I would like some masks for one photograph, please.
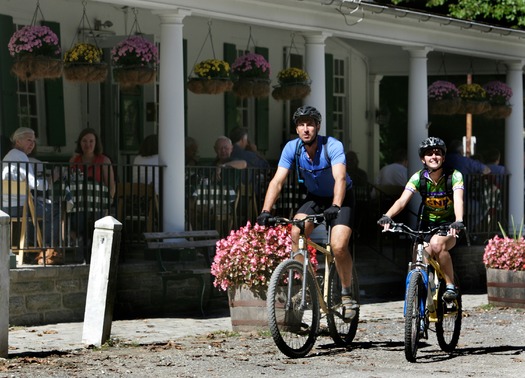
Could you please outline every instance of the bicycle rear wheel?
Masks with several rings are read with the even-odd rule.
[[[423,297],[424,287],[421,273],[417,271],[412,271],[409,281],[405,299],[405,334],[404,347],[406,359],[410,362],[415,362],[417,353],[419,340],[421,335],[421,327],[425,319],[421,315],[420,307]]]
[[[437,312],[438,320],[436,324],[436,335],[440,347],[444,352],[451,353],[454,351],[458,343],[461,329],[462,319],[462,303],[461,294],[459,290],[457,299],[448,305],[442,298],[443,294],[447,288],[444,280],[440,280],[440,283],[438,293],[438,301]],[[457,276],[455,279],[457,285]]]
[[[359,308],[356,312],[355,317],[350,320],[345,320],[343,317],[343,313],[341,303],[341,290],[342,288],[339,276],[336,269],[335,264],[331,264],[329,274],[329,284],[327,304],[330,311],[327,315],[327,321],[330,334],[336,345],[341,346],[345,346],[351,343],[355,336],[357,330],[359,319]],[[358,280],[355,268],[355,264],[353,264],[352,274],[351,293],[353,299],[359,303],[359,289]]]
[[[267,304],[269,327],[274,341],[280,351],[289,357],[296,358],[305,356],[312,348],[318,335],[320,314],[319,307],[319,300],[317,296],[314,279],[309,272],[304,278],[302,263],[291,259],[283,262],[278,266],[272,275],[268,289]],[[302,307],[302,280],[306,278],[306,290],[304,294],[305,302]]]

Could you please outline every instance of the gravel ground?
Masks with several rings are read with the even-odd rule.
[[[405,361],[403,341],[404,320],[398,317],[387,320],[366,320],[361,322],[354,342],[348,349],[335,347],[329,338],[320,337],[311,353],[304,359],[290,359],[280,353],[268,333],[233,333],[222,331],[191,337],[178,338],[166,343],[140,345],[123,343],[115,340],[101,348],[59,353],[33,353],[0,360],[0,377],[175,377],[248,377],[271,376],[309,377],[330,376],[377,377],[419,377],[425,373],[440,377],[523,377],[525,365],[525,310],[483,307],[465,311],[460,341],[456,352],[451,355],[441,352],[434,333],[420,347],[416,364]]]

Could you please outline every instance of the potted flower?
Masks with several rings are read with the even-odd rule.
[[[194,93],[199,94],[219,94],[227,91],[231,91],[233,84],[230,78],[230,66],[228,62],[222,60],[212,59],[208,59],[196,64],[193,69],[195,77],[189,79],[188,84],[188,89]]]
[[[473,114],[481,114],[489,110],[490,110],[490,104],[488,101],[486,92],[481,85],[473,83],[469,84],[463,84],[458,87],[459,93],[461,100],[461,106],[458,113],[464,114],[468,113]]]
[[[439,80],[434,82],[428,87],[429,113],[434,114],[448,115],[455,114],[458,110],[461,102],[459,96],[459,92],[455,84],[451,82],[442,80]]]
[[[76,43],[73,47],[64,54],[64,75],[67,80],[81,83],[100,82],[104,81],[107,75],[107,65],[102,60],[103,50],[92,44],[86,43]]]
[[[509,86],[504,83],[500,81],[490,81],[483,86],[483,89],[486,91],[488,100],[492,108],[487,112],[483,115],[488,118],[506,118],[511,114],[512,110],[509,101],[513,94],[512,90]]]
[[[290,67],[280,71],[277,76],[279,84],[274,89],[272,93],[272,97],[277,100],[286,100],[301,99],[307,96],[310,92],[310,82],[308,74],[302,69],[294,67]]]
[[[270,65],[262,55],[254,53],[248,53],[239,57],[233,62],[231,71],[235,79],[233,90],[239,97],[268,97],[270,88],[269,86],[270,82],[269,76],[270,74]]]
[[[213,285],[228,293],[233,329],[237,331],[261,328],[267,326],[266,301],[266,293],[268,284],[272,274],[279,263],[290,256],[291,240],[290,226],[265,227],[257,224],[253,226],[249,222],[238,230],[232,230],[229,236],[218,241],[216,245],[216,252],[210,273],[215,277]],[[315,252],[311,253],[312,263],[316,266]]]
[[[61,50],[58,37],[49,27],[45,26],[30,25],[22,27],[12,35],[8,44],[8,48],[11,56],[15,58],[15,62],[12,67],[12,71],[20,80],[34,80],[44,78],[57,78],[61,76],[62,72],[62,62],[60,59]]]
[[[490,239],[484,250],[483,261],[487,270],[487,290],[489,303],[501,306],[521,307],[525,309],[525,240],[522,235],[523,225],[523,220],[518,233],[513,223],[514,233],[512,238],[508,236],[500,225],[502,236],[497,235]]]
[[[124,86],[142,85],[150,83],[154,81],[156,76],[156,66],[158,62],[158,50],[154,43],[139,35],[135,35],[127,38],[120,42],[111,50],[112,62],[114,66],[114,74],[115,80]]]

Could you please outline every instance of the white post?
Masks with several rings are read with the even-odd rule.
[[[116,294],[116,290],[118,262],[122,224],[110,215],[95,222],[95,226],[89,275],[84,320],[82,342],[87,346],[93,345],[100,346],[108,340],[111,332],[111,326],[113,315],[113,307]]]
[[[10,246],[11,240],[10,235],[11,231],[10,226],[10,218],[8,214],[0,210],[0,358],[8,358],[8,340],[9,318],[9,306],[10,284],[10,266],[9,262],[10,256]]]

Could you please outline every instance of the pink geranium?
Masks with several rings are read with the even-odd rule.
[[[484,250],[483,262],[487,268],[510,270],[517,271],[525,271],[525,240],[523,237],[515,238],[510,238],[506,236],[502,237],[496,236],[494,238],[490,239]]]
[[[141,36],[135,35],[137,36],[130,36],[116,45],[111,51],[112,61],[115,66],[150,66],[158,63],[158,49],[152,42]]]
[[[56,57],[61,54],[61,50],[58,37],[48,26],[24,26],[12,35],[8,44],[8,48],[11,56],[15,57],[21,55],[38,55],[50,57]]]
[[[232,73],[236,76],[242,78],[257,78],[268,79],[270,74],[270,66],[266,59],[262,55],[253,53],[248,53],[237,58],[232,65]]]
[[[216,252],[210,273],[215,276],[214,285],[226,291],[228,287],[243,284],[249,287],[267,287],[272,274],[280,262],[290,257],[291,243],[290,226],[265,227],[255,224],[253,227],[249,221],[246,226],[242,227],[238,230],[232,230],[229,236],[218,241],[216,245]],[[315,250],[310,254],[312,262],[316,267]]]

